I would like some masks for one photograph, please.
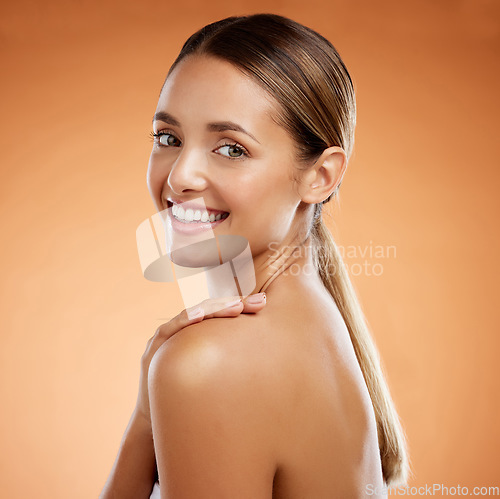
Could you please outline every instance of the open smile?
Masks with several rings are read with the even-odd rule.
[[[181,206],[169,203],[168,213],[170,216],[172,227],[175,231],[186,234],[192,234],[196,232],[203,231],[214,228],[225,221],[229,217],[230,213],[228,212],[220,212],[215,213],[210,210],[190,209],[192,208],[185,209]]]
[[[174,218],[182,223],[205,223],[209,222],[212,223],[228,217],[230,213],[226,212],[220,212],[216,214],[208,210],[194,210],[189,208],[185,210],[182,206],[173,205],[171,211]]]

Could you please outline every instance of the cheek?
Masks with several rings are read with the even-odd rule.
[[[296,200],[296,195],[293,190],[293,182],[289,175],[289,165],[279,161],[280,160],[267,160],[260,164],[256,163],[254,171],[244,173],[225,185],[224,190],[229,195],[235,206],[239,206],[241,213],[251,213],[258,219],[266,218],[271,219],[280,218],[288,215]]]
[[[261,179],[257,182],[244,184],[244,188],[232,188],[226,204],[234,211],[234,221],[243,232],[252,239],[263,241],[280,241],[290,229],[295,211],[295,201],[290,190],[278,188],[285,186],[283,178],[268,178],[266,182]]]

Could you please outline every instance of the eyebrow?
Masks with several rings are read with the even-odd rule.
[[[221,122],[216,122],[207,124],[207,130],[211,132],[220,132],[229,130],[243,133],[249,136],[255,141],[260,144],[260,142],[252,134],[236,123],[229,121],[223,121]],[[162,121],[168,124],[175,126],[180,127],[180,122],[171,115],[163,111],[160,111],[154,114],[153,120],[153,124],[156,121]]]

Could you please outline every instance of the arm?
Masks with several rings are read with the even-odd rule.
[[[156,462],[151,427],[150,423],[134,411],[122,439],[119,452],[107,481],[98,499],[134,499],[149,498],[156,478]]]
[[[197,334],[191,334],[190,327],[167,344],[162,345],[152,360],[148,380],[152,423],[162,499],[271,499],[273,479],[276,469],[276,429],[273,425],[276,412],[274,395],[269,388],[269,374],[255,356],[248,355],[248,349],[241,348],[242,322],[234,319],[230,321],[209,321],[195,325]]]

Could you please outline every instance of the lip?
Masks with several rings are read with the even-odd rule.
[[[228,217],[212,222],[196,222],[184,223],[176,219],[173,215],[171,205],[168,210],[169,219],[172,227],[175,232],[186,235],[191,235],[200,233],[208,230],[212,230],[219,225],[224,222],[228,219],[230,215]],[[226,212],[220,212],[223,213],[228,213]]]

